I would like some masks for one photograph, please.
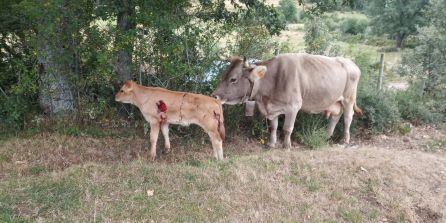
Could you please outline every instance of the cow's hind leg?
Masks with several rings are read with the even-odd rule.
[[[167,154],[168,153],[169,153],[171,148],[169,136],[169,124],[167,123],[165,123],[161,125],[161,129],[164,139],[164,149],[163,153]]]
[[[344,142],[345,144],[349,144],[350,140],[350,127],[353,117],[354,112],[353,108],[354,104],[354,100],[353,102],[344,103]]]
[[[292,148],[291,147],[291,135],[294,128],[294,124],[296,119],[297,114],[297,110],[296,112],[293,112],[285,114],[285,120],[283,128],[284,134],[284,147],[288,149]]]
[[[268,120],[269,125],[269,129],[270,137],[269,141],[267,145],[272,148],[274,148],[277,141],[277,134],[278,120],[278,116],[276,116],[276,117],[270,120]]]
[[[339,115],[331,115],[330,118],[329,124],[327,130],[329,138],[330,136],[331,138],[334,132],[334,130],[336,126],[339,121],[342,114],[341,112]]]

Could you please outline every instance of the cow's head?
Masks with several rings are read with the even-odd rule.
[[[136,83],[132,81],[125,81],[119,92],[115,95],[115,100],[119,102],[126,103],[134,103],[134,96],[133,91],[135,87]]]
[[[258,84],[259,80],[265,76],[267,70],[266,66],[249,65],[239,58],[233,58],[228,69],[223,73],[221,80],[216,90],[212,94],[224,104],[224,103],[232,105],[244,102],[257,93],[258,89]]]

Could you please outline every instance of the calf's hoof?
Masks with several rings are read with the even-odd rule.
[[[170,153],[171,151],[171,149],[170,148],[166,148],[162,151],[162,155],[163,153],[165,155]]]
[[[155,152],[155,154],[151,153],[150,158],[151,161],[155,161],[157,157]]]

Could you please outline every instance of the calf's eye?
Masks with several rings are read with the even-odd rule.
[[[232,83],[234,83],[238,80],[235,78],[231,78],[230,81]]]

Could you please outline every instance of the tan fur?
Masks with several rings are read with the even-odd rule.
[[[151,149],[151,154],[153,161],[156,157],[156,144],[160,128],[165,139],[165,147],[166,151],[170,151],[170,144],[168,132],[168,124],[178,124],[183,125],[196,124],[203,128],[210,137],[214,151],[214,156],[218,159],[223,159],[222,143],[225,136],[223,113],[221,103],[216,99],[203,95],[191,93],[171,91],[163,88],[141,86],[132,81],[126,81],[119,92],[115,95],[115,100],[119,102],[128,103],[132,104],[138,107],[146,120],[150,123],[151,129],[150,133]],[[167,105],[167,112],[160,112],[156,104],[162,101]]]

